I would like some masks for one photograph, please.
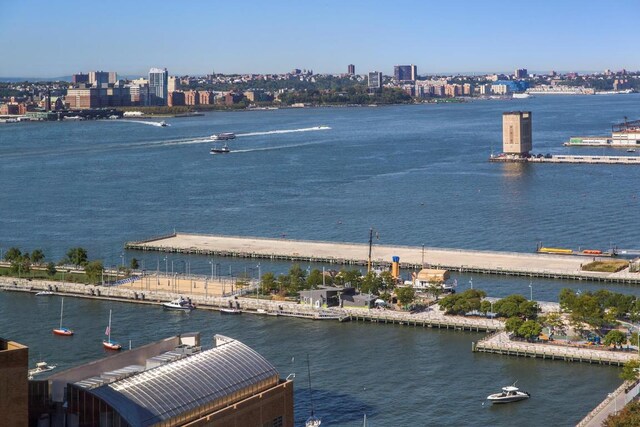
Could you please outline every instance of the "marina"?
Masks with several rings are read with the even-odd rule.
[[[399,256],[401,268],[420,268],[425,263],[440,268],[461,272],[581,280],[588,280],[615,283],[640,284],[639,274],[626,271],[614,273],[604,273],[584,271],[580,269],[585,261],[584,257],[562,255],[432,248],[428,247],[394,246],[375,244],[373,248],[372,263],[377,266],[389,266],[393,256]],[[217,256],[309,262],[320,262],[341,265],[367,265],[368,245],[364,244],[268,238],[177,233],[125,244],[126,250],[150,251]],[[597,259],[599,254],[592,257]]]

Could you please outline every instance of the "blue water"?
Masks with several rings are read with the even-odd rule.
[[[379,231],[380,243],[532,252],[539,240],[552,247],[638,248],[638,167],[614,165],[490,164],[487,155],[501,149],[501,112],[522,109],[533,111],[534,152],[602,154],[603,149],[565,148],[560,144],[575,135],[608,135],[611,125],[633,115],[640,103],[640,95],[610,96],[542,97],[508,101],[480,101],[463,104],[213,113],[201,117],[170,119],[166,128],[131,122],[26,123],[0,126],[0,247],[42,248],[51,260],[58,260],[69,247],[81,246],[108,265],[120,264],[124,242],[174,231],[366,242],[370,226]],[[300,361],[308,351],[318,371],[318,411],[331,425],[358,425],[365,411],[372,425],[421,425],[504,424],[535,425],[531,414],[552,413],[559,426],[573,424],[618,383],[616,369],[471,354],[470,343],[481,335],[370,325],[332,325],[292,320],[246,318],[226,320],[208,312],[173,318],[152,308],[124,305],[115,312],[126,326],[123,335],[141,343],[183,330],[223,333],[242,339],[275,362],[284,376],[291,369],[291,355]],[[57,317],[57,304],[5,293],[0,296],[0,334],[23,340],[50,362],[73,364],[100,356],[81,336],[100,335],[109,303],[73,301],[88,330],[74,339],[82,346],[71,346],[48,335],[49,325]],[[536,398],[504,409],[481,407],[482,397],[515,379]],[[478,275],[473,284],[497,297],[516,292],[529,295],[529,280]],[[533,280],[534,298],[554,301],[561,286],[593,291],[604,285],[595,283]],[[211,156],[207,136],[217,132],[258,133],[231,141],[232,154]],[[208,274],[210,267],[207,258],[170,256],[177,268]],[[255,273],[255,261],[218,258],[220,271]],[[151,270],[163,264],[159,255],[126,252],[123,258],[140,257]],[[309,400],[303,385],[297,384],[298,416],[302,417]],[[296,130],[327,124],[331,130],[265,134],[275,130]],[[262,262],[262,271],[286,271],[289,264]],[[619,292],[637,293],[637,287],[605,285]],[[470,275],[458,275],[461,288],[467,285]],[[629,155],[624,151],[604,150],[604,154]],[[46,319],[35,316],[41,309],[48,312]]]

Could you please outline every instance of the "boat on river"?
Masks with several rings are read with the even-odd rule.
[[[30,369],[28,371],[28,376],[30,379],[39,374],[50,371],[56,368],[56,366],[54,365],[48,365],[47,362],[41,361],[43,362],[37,362],[36,364],[36,368]]]
[[[59,328],[57,328],[53,329],[53,334],[61,336],[70,336],[74,335],[74,331],[70,329],[66,328],[62,326],[63,313],[64,303],[64,298],[62,298],[61,303],[61,308],[60,321]]]
[[[224,146],[220,147],[215,147],[211,148],[210,153],[213,154],[225,154],[230,153],[230,150],[226,144]]]
[[[112,310],[110,310],[109,320],[109,324],[104,334],[108,336],[108,340],[103,340],[103,347],[108,350],[111,350],[118,351],[122,349],[122,346],[118,343],[111,340],[111,324]]]
[[[527,392],[519,390],[519,388],[515,387],[515,382],[513,386],[507,386],[502,388],[502,392],[489,395],[486,399],[495,404],[510,403],[530,398],[530,394]]]
[[[217,141],[222,141],[231,140],[236,138],[236,135],[233,133],[218,133],[220,134],[215,134],[210,137],[212,140]]]
[[[55,294],[51,291],[40,291],[35,294],[35,296],[50,296]]]
[[[240,309],[236,308],[221,308],[220,311],[221,314],[230,315],[238,315],[242,313],[242,312]]]
[[[163,308],[175,310],[179,310],[186,311],[192,310],[196,308],[194,304],[188,299],[183,298],[182,296],[177,299],[169,302],[162,303]]]

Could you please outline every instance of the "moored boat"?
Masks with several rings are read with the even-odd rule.
[[[35,294],[35,296],[47,296],[54,295],[54,293],[50,291],[40,291]]]
[[[37,362],[36,364],[36,368],[30,369],[28,370],[28,374],[29,378],[31,378],[36,375],[46,372],[50,371],[56,368],[56,366],[54,365],[48,365],[47,362],[41,361],[43,362]]]
[[[109,324],[104,334],[108,336],[108,340],[103,340],[103,347],[108,350],[111,350],[118,351],[122,349],[122,346],[118,343],[111,340],[111,323],[112,311],[110,310],[109,320]]]
[[[162,303],[163,308],[177,310],[181,310],[186,311],[196,309],[195,304],[192,303],[190,299],[186,299],[180,296],[178,299],[168,302]]]
[[[220,311],[221,314],[236,315],[238,315],[242,313],[243,312],[239,309],[235,308],[221,308]]]
[[[70,336],[74,335],[74,331],[70,329],[66,328],[62,326],[63,311],[64,305],[64,298],[62,298],[61,302],[61,306],[60,323],[59,328],[57,328],[53,329],[53,334],[61,336]]]
[[[510,403],[530,398],[530,394],[527,392],[519,390],[519,388],[515,387],[515,382],[513,386],[507,386],[502,388],[502,392],[489,395],[487,398],[491,403],[497,404],[506,403]]]

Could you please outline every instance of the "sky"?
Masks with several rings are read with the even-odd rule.
[[[54,77],[95,70],[115,71],[122,75],[145,75],[151,67],[166,67],[171,75],[198,75],[210,73],[281,73],[297,68],[310,69],[317,73],[344,73],[348,64],[355,64],[357,74],[376,70],[391,75],[395,64],[416,64],[420,75],[441,73],[504,72],[526,67],[530,72],[565,71],[640,70],[640,56],[636,51],[640,41],[640,33],[634,26],[634,20],[640,13],[640,0],[619,0],[614,3],[596,0],[534,0],[527,2],[483,0],[432,1],[286,0],[239,1],[211,0],[155,1],[139,0],[97,2],[69,0],[0,0],[0,77]]]

